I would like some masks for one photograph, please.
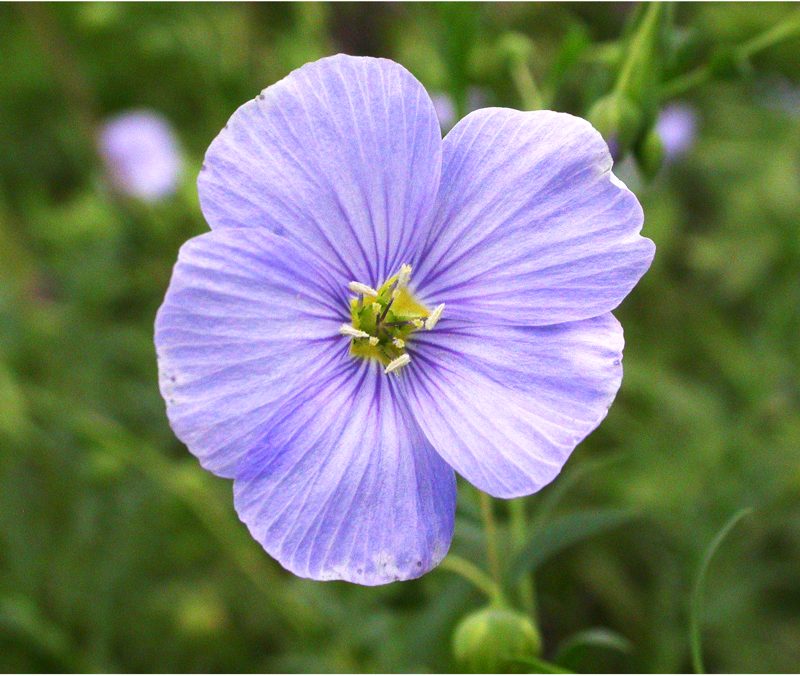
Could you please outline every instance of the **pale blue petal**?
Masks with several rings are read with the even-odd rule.
[[[257,541],[286,568],[299,576],[322,580],[346,580],[368,586],[418,577],[439,563],[446,553],[452,536],[455,505],[455,479],[452,470],[436,455],[397,394],[397,379],[384,375],[378,363],[358,360],[345,363],[311,381],[306,389],[285,401],[274,413],[272,426],[262,440],[262,451],[242,464],[235,480],[235,507]]]
[[[182,247],[166,297],[157,317],[155,334],[161,391],[167,403],[167,415],[176,434],[199,459],[203,466],[219,475],[232,477],[239,460],[257,444],[275,404],[316,376],[324,368],[330,369],[333,360],[349,361],[338,327],[347,319],[345,299],[340,298],[343,281],[330,277],[327,269],[309,260],[305,253],[286,240],[261,229],[219,230],[193,238]]]
[[[415,279],[420,296],[431,306],[446,302],[448,317],[459,320],[520,325],[545,325],[590,318],[611,310],[622,301],[649,266],[654,253],[653,243],[639,235],[644,217],[636,197],[611,174],[612,161],[602,137],[588,122],[570,115],[548,111],[523,112],[492,107],[474,112],[460,121],[444,140],[441,190],[437,214],[418,259]]]
[[[239,227],[263,227],[292,239],[324,259],[345,277],[375,286],[409,260],[421,233],[428,227],[438,188],[441,160],[441,135],[434,107],[423,87],[406,69],[390,60],[339,55],[304,65],[238,109],[209,148],[198,182],[202,209],[212,228]]]
[[[497,497],[510,498],[534,493],[556,477],[576,445],[603,421],[621,383],[623,337],[622,328],[610,313],[596,318],[560,325],[524,329],[506,326],[479,326],[444,319],[434,330],[417,334],[410,346],[412,361],[399,378],[416,419],[439,454],[461,475],[482,490]]]

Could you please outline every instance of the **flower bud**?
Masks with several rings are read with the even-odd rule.
[[[588,119],[609,144],[615,143],[620,157],[635,143],[640,132],[641,122],[641,113],[637,106],[626,97],[615,92],[599,99],[593,106],[588,115]]]
[[[645,136],[637,148],[636,155],[637,162],[642,172],[647,179],[651,179],[655,177],[664,162],[665,152],[664,144],[657,130],[653,127]]]
[[[524,671],[526,667],[520,660],[537,657],[541,651],[541,641],[538,631],[528,616],[510,609],[494,607],[488,607],[466,616],[456,628],[453,638],[453,648],[454,656],[460,668],[472,673],[490,673],[507,672],[515,670]]]

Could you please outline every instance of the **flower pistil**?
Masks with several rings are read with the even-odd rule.
[[[350,302],[351,324],[343,324],[340,328],[340,333],[352,339],[350,353],[354,356],[367,359],[377,359],[385,368],[385,373],[395,372],[410,362],[411,358],[405,349],[412,333],[421,329],[432,330],[440,318],[445,306],[441,303],[431,312],[408,291],[412,267],[405,263],[397,273],[388,279],[377,289],[356,281],[350,282],[347,287],[358,296]]]

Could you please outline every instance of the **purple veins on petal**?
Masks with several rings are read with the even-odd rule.
[[[192,239],[182,247],[166,297],[157,317],[155,337],[159,363],[160,383],[172,428],[207,469],[222,476],[233,477],[239,460],[256,448],[273,405],[296,389],[302,389],[338,348],[337,329],[346,316],[332,285],[314,262],[305,260],[302,250],[266,231],[249,230],[245,231],[215,231]]]
[[[424,302],[446,302],[450,318],[483,323],[549,325],[593,317],[616,308],[649,266],[654,253],[653,242],[639,235],[644,217],[636,197],[611,173],[611,158],[601,135],[582,119],[549,111],[523,112],[492,107],[468,115],[445,137],[441,189],[437,211],[417,264],[419,294]]]
[[[276,409],[260,450],[242,464],[235,480],[235,502],[238,513],[258,542],[288,569],[298,575],[318,579],[341,579],[368,585],[415,578],[437,565],[447,552],[452,535],[455,507],[455,478],[452,470],[433,450],[395,392],[397,384],[373,363],[350,361],[308,387]]]
[[[206,469],[234,480],[234,507],[256,540],[287,569],[303,577],[374,585],[421,576],[445,557],[454,531],[455,471],[491,495],[507,498],[534,493],[556,476],[576,446],[604,417],[621,383],[622,328],[610,313],[631,290],[653,260],[654,244],[640,235],[644,215],[634,195],[611,173],[611,157],[600,135],[582,119],[548,111],[479,110],[462,119],[442,141],[434,103],[410,72],[388,60],[339,55],[305,65],[238,109],[208,150],[198,184],[202,208],[212,230],[183,246],[155,326],[160,384],[172,428]]]
[[[409,259],[413,245],[425,228],[437,194],[441,161],[441,134],[433,104],[421,84],[403,66],[387,60],[339,55],[308,64],[262,92],[263,96],[240,107],[210,147],[198,183],[202,209],[212,228],[235,227],[263,227],[280,232],[328,260],[345,276],[373,286]]]
[[[496,497],[509,498],[532,494],[557,476],[575,446],[602,422],[621,383],[623,336],[620,325],[610,313],[595,318],[547,327],[488,326],[444,320],[437,331],[422,335],[414,342],[413,359],[421,367],[410,370],[402,384],[413,414],[438,453],[461,475],[482,490]]]

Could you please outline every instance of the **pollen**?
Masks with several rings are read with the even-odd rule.
[[[405,353],[390,362],[385,368],[384,372],[387,374],[391,373],[410,363],[411,359],[410,354]]]
[[[401,266],[401,267],[397,275],[397,284],[398,288],[402,288],[408,285],[408,283],[410,280],[412,269],[411,265],[405,264]]]
[[[438,305],[430,315],[425,321],[425,328],[428,330],[432,330],[436,325],[440,319],[443,312],[445,308],[445,304],[443,303]]]
[[[369,338],[369,334],[362,330],[360,330],[351,325],[345,324],[341,324],[339,331],[342,335],[349,336],[355,338]]]
[[[360,295],[377,296],[378,292],[371,287],[365,284],[356,281],[352,281],[348,284],[348,288],[353,292]]]
[[[340,333],[350,339],[350,356],[379,361],[383,365],[385,373],[389,374],[409,364],[412,359],[407,352],[407,344],[413,340],[414,333],[422,329],[432,330],[439,320],[445,305],[441,304],[432,311],[416,299],[408,289],[412,269],[410,265],[404,263],[395,275],[388,278],[377,289],[354,280],[348,284],[348,289],[358,296],[350,301],[351,324],[345,324],[340,327]]]

